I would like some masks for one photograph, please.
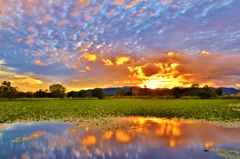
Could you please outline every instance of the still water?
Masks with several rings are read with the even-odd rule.
[[[71,124],[45,122],[39,123],[17,123],[6,126],[0,128],[0,159],[70,159],[93,158],[99,159],[103,158],[108,159],[138,158],[147,159],[161,159],[175,158],[179,159],[183,158],[189,159],[224,158],[240,158],[240,128],[225,128],[211,125],[207,123],[193,121],[179,120],[172,120],[153,118],[128,118],[123,122],[128,122],[122,128],[103,131],[96,131],[90,127],[78,126]],[[15,140],[20,137],[21,140]]]

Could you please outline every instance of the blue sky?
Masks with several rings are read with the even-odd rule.
[[[240,1],[233,0],[150,0],[71,0],[0,0],[0,80],[10,80],[14,86],[18,86],[22,91],[48,88],[50,84],[61,83],[69,90],[75,90],[98,87],[133,86],[141,86],[146,85],[151,88],[162,87],[187,86],[196,81],[202,85],[207,84],[211,86],[225,86],[239,88],[240,82],[240,33],[240,25],[239,21],[240,13]]]

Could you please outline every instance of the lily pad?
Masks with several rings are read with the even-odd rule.
[[[223,158],[232,159],[240,159],[240,156],[236,156],[240,154],[240,151],[234,150],[224,150],[217,148],[211,148],[210,150],[218,153],[217,154],[217,155],[223,157]]]

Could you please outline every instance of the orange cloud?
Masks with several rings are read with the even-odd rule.
[[[58,21],[57,25],[63,25],[67,24],[68,20],[64,19],[59,21]]]
[[[27,2],[23,4],[23,7],[26,8],[30,8],[35,7],[35,3],[33,2]]]
[[[74,65],[71,67],[76,70],[78,69],[78,67]]]
[[[85,53],[81,56],[84,56],[82,57],[88,60],[88,61],[93,62],[97,60],[97,56],[95,54]]]
[[[125,64],[128,62],[133,62],[133,59],[129,56],[117,56],[116,58],[116,62],[115,62],[117,66]]]
[[[121,4],[125,1],[123,0],[115,0],[110,4],[119,5]]]
[[[207,55],[211,54],[205,50],[204,51],[203,50],[201,54]]]
[[[105,66],[110,66],[114,65],[111,60],[107,59],[102,59],[101,61],[103,62]]]
[[[88,66],[86,66],[86,70],[90,70],[88,71],[93,70]]]
[[[39,66],[48,66],[48,64],[44,63],[40,60],[35,60],[34,63]]]
[[[87,71],[85,70],[80,70],[77,72],[84,73]]]

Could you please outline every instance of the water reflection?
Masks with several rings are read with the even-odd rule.
[[[126,129],[126,124],[133,129],[127,130],[122,129],[114,130],[110,130],[101,132],[95,131],[90,127],[78,127],[72,124],[41,123],[23,124],[14,124],[4,128],[1,133],[0,148],[0,158],[8,159],[38,159],[36,158],[65,159],[70,158],[74,159],[81,158],[151,158],[222,158],[212,151],[204,152],[204,150],[208,150],[213,147],[228,150],[228,149],[239,150],[240,148],[240,128],[223,128],[204,123],[191,121],[177,120],[170,120],[154,118],[123,118],[121,123]],[[18,137],[32,137],[32,140],[16,142],[14,143],[10,141]]]

